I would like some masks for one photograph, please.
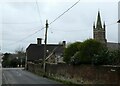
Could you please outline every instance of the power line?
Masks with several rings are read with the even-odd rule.
[[[41,29],[37,31],[32,34],[31,34],[26,37],[15,42],[10,45],[12,45],[18,43],[16,42],[20,42],[32,36],[45,28],[44,26],[42,29],[41,27]],[[32,22],[19,23],[12,23],[6,22],[8,23],[2,23],[5,24],[30,24]],[[37,0],[36,1],[37,11],[39,15],[39,18],[41,16],[40,13],[39,7],[37,1]],[[42,25],[42,21],[40,19],[41,23]],[[34,21],[34,23],[35,23],[35,22]]]
[[[32,34],[29,35],[24,38],[17,41],[11,44],[10,45],[10,46],[15,44],[19,42],[21,42],[32,36],[45,28],[44,26],[43,28],[42,28],[39,30],[38,30]]]
[[[20,42],[32,36],[45,28],[44,26],[42,29],[41,27],[41,29],[37,31],[32,34],[31,34],[26,37],[22,39],[17,41],[14,43],[12,44],[18,43],[16,42]],[[39,7],[37,1],[37,0],[36,1],[37,10],[40,18],[40,15],[41,17]],[[41,22],[42,24],[42,21]]]
[[[41,18],[41,16],[39,6],[37,0],[36,1],[37,11],[40,18],[40,19],[41,24],[43,24]]]
[[[53,23],[61,17],[71,9],[76,5],[78,4],[80,0],[79,0],[76,2],[70,7],[60,15],[51,22],[50,21],[49,25]]]
[[[36,22],[4,22],[0,23],[1,24],[28,24],[39,23],[39,21],[34,21]]]
[[[65,30],[55,29],[51,29],[55,31],[68,32],[74,32],[83,31],[87,31],[92,29],[83,29],[79,30],[81,29],[71,30]]]
[[[18,42],[20,42],[32,36],[45,28],[44,26],[43,28],[42,28],[39,30],[38,30],[35,32],[27,36],[22,39],[18,40],[13,43],[9,44],[10,46],[17,43]]]
[[[39,21],[34,21],[32,22],[4,22],[0,23],[1,24],[28,24],[39,23]],[[40,10],[38,5],[37,0],[36,1],[36,5],[38,14],[40,18],[41,19]],[[42,22],[40,19],[41,25],[42,23]]]
[[[53,23],[61,17],[71,9],[76,5],[78,4],[80,0],[78,0],[78,1],[74,3],[74,4],[61,14],[51,22],[50,21],[49,25]],[[20,42],[26,39],[40,31],[44,29],[46,27],[43,27],[43,28],[37,31],[32,34],[31,34],[24,38],[15,42],[16,43],[10,44],[12,45],[18,43],[16,42]],[[37,9],[40,17],[40,12],[39,7],[37,1],[37,0],[36,1]],[[5,23],[8,24],[10,23]]]
[[[105,26],[109,26],[117,24],[117,22],[113,22],[115,23],[108,24]]]

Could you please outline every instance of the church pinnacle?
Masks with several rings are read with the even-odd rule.
[[[101,17],[100,16],[100,12],[98,11],[97,21],[96,26],[96,28],[102,28]]]
[[[105,27],[106,29],[105,21],[102,27],[102,25],[100,13],[98,10],[97,20],[96,25],[95,27],[95,23],[94,21],[93,28],[93,37],[94,39],[103,43],[106,43],[107,42],[106,38],[106,34]]]

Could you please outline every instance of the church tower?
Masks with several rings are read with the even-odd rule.
[[[93,38],[98,41],[102,43],[106,43],[107,42],[106,37],[106,31],[105,30],[106,26],[104,21],[103,27],[101,21],[100,12],[98,10],[98,13],[96,25],[95,26],[95,22],[94,21],[93,28]]]

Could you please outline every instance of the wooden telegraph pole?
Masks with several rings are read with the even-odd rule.
[[[45,29],[46,27],[45,34],[45,39],[44,43],[45,41],[44,48],[44,57],[43,61],[44,59],[43,68],[45,74],[46,70],[45,72],[46,66],[46,62],[45,62],[47,50],[46,48],[47,46],[47,37],[48,25],[48,20],[46,20],[46,25]]]

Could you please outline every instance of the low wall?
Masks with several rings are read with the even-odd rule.
[[[50,76],[65,80],[71,81],[76,83],[93,84],[119,84],[120,86],[120,67],[112,67],[100,66],[84,65],[75,66],[71,65],[63,64],[46,64],[46,73]],[[39,74],[43,73],[42,67],[39,63],[39,65],[32,64],[28,64],[28,70],[35,73]]]

